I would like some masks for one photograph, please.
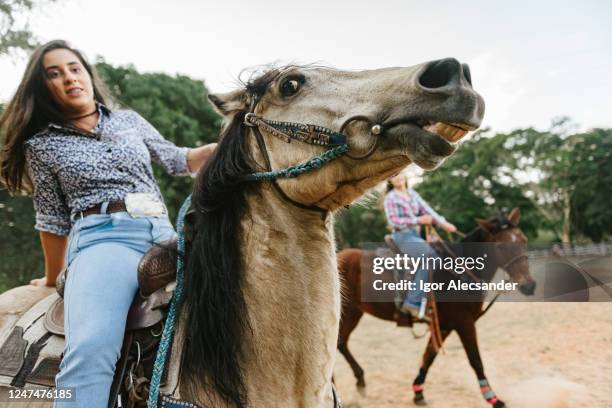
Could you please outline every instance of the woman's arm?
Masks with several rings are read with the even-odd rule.
[[[417,192],[413,190],[416,196],[420,206],[424,211],[427,215],[421,216],[424,217],[429,216],[429,220],[428,224],[436,224],[445,230],[449,232],[455,232],[456,228],[453,224],[448,222],[445,218],[436,212]]]
[[[197,172],[212,155],[218,143],[211,143],[206,145],[195,148],[190,149],[187,155],[187,164],[188,168],[191,173]]]
[[[43,250],[45,263],[45,278],[34,279],[29,283],[36,286],[55,286],[56,280],[64,265],[64,261],[65,253],[68,241],[68,237],[43,231],[40,231],[40,235],[41,245]]]

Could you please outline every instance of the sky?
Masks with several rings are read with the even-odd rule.
[[[454,57],[470,65],[474,87],[484,97],[487,106],[483,125],[501,132],[531,126],[543,130],[548,128],[555,117],[569,116],[581,130],[597,127],[612,127],[612,1],[502,1],[322,0],[295,1],[291,0],[176,0],[172,2],[153,0],[58,0],[21,18],[42,41],[60,38],[68,40],[92,61],[99,55],[113,65],[133,64],[140,72],[180,73],[205,81],[211,92],[226,92],[236,87],[236,79],[242,69],[272,62],[322,63],[341,69],[357,70],[410,65],[446,57]],[[6,101],[14,92],[25,69],[26,55],[0,58],[0,101]]]

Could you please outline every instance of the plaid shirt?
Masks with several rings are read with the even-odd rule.
[[[384,207],[388,222],[392,226],[394,230],[398,230],[408,228],[414,228],[418,226],[418,217],[427,214],[432,216],[434,225],[446,222],[445,218],[441,216],[428,205],[414,189],[409,188],[406,194],[393,189],[386,196],[384,202]]]

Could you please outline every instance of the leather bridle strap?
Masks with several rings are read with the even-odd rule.
[[[335,132],[329,129],[315,125],[288,122],[274,121],[258,116],[252,112],[245,114],[244,124],[259,129],[263,129],[275,136],[288,143],[295,140],[314,145],[330,147],[343,145],[347,143],[347,137],[342,132],[342,128],[340,132]]]
[[[266,172],[255,173],[244,176],[247,180],[258,181],[269,180],[277,193],[286,201],[299,208],[318,212],[327,215],[327,210],[313,204],[309,205],[298,202],[290,198],[278,184],[277,178],[292,178],[304,173],[315,170],[332,161],[344,155],[353,160],[362,160],[373,154],[378,144],[378,137],[365,154],[358,156],[348,155],[349,147],[347,141],[347,137],[343,132],[348,125],[355,121],[365,121],[371,126],[373,122],[367,116],[357,115],[349,118],[342,124],[339,133],[321,126],[291,122],[285,122],[266,119],[255,114],[254,110],[257,103],[256,98],[251,105],[250,112],[245,115],[243,122],[245,126],[252,127],[258,146],[264,159]],[[288,143],[294,140],[313,145],[332,148],[331,149],[303,163],[284,169],[272,170],[271,162],[263,136],[260,129],[264,129],[268,133]],[[382,134],[384,128],[380,125],[376,124],[371,127],[371,134],[375,136]]]
[[[278,184],[277,179],[271,179],[271,183],[275,191],[285,200],[291,204],[301,209],[303,209],[318,212],[326,215],[328,210],[322,208],[315,205],[307,205],[294,200],[287,195],[280,187]],[[265,143],[264,139],[258,127],[254,127],[255,138],[265,163],[266,171],[271,171],[271,164],[267,149]]]
[[[523,259],[529,258],[527,254],[523,252],[523,253],[517,255],[512,258],[503,265],[499,267],[502,269],[507,270],[507,268],[511,266],[515,263]]]

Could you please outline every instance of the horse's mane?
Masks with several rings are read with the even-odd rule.
[[[240,220],[247,210],[246,194],[250,186],[241,180],[241,176],[253,171],[249,161],[242,123],[245,112],[236,115],[221,137],[215,153],[204,170],[198,174],[192,197],[192,205],[195,210],[193,220],[189,220],[193,235],[186,264],[184,297],[181,306],[181,312],[185,317],[185,340],[183,346],[181,362],[181,380],[193,396],[200,388],[212,387],[225,399],[241,407],[246,405],[246,392],[240,365],[241,341],[248,326],[245,303],[242,291],[242,263],[240,247]]]
[[[181,381],[191,395],[198,395],[198,390],[211,388],[229,404],[241,407],[247,406],[247,395],[242,367],[242,343],[250,327],[243,291],[244,282],[241,246],[241,221],[248,212],[247,195],[254,190],[255,184],[245,180],[243,176],[253,172],[255,165],[249,150],[247,136],[243,123],[245,111],[237,112],[222,133],[216,150],[204,169],[200,171],[196,180],[192,197],[193,216],[186,221],[193,235],[189,246],[185,274],[185,290],[180,310],[185,316],[185,334],[181,362]],[[246,91],[257,98],[263,96],[269,84],[278,74],[278,70],[271,70],[245,84]]]

